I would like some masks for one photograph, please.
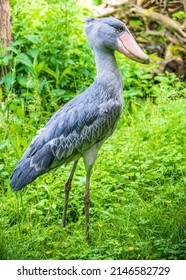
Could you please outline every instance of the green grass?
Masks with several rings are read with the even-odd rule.
[[[49,117],[67,101],[90,85],[95,74],[95,67],[93,63],[93,56],[82,32],[83,28],[82,19],[89,11],[82,11],[75,5],[76,1],[40,0],[30,1],[28,15],[28,3],[22,0],[11,0],[14,40],[10,48],[13,53],[6,53],[0,46],[0,68],[3,76],[0,82],[0,229],[0,259],[145,259],[186,259],[186,227],[185,156],[186,152],[185,137],[186,120],[185,115],[186,103],[184,98],[186,91],[185,83],[172,74],[163,74],[152,77],[153,68],[157,67],[157,56],[151,55],[151,64],[144,66],[125,59],[121,54],[117,54],[117,59],[124,78],[125,88],[125,109],[114,134],[106,141],[101,149],[92,174],[91,183],[90,232],[92,238],[90,244],[85,241],[85,228],[83,198],[85,186],[85,172],[82,160],[78,165],[70,195],[66,228],[61,228],[61,218],[63,210],[64,186],[72,165],[63,166],[40,177],[20,192],[12,193],[10,186],[10,176],[20,158],[39,128],[43,127]]]
[[[134,98],[133,103],[127,101],[126,108],[114,134],[101,148],[93,173],[91,183],[91,205],[90,214],[92,243],[85,242],[85,229],[83,209],[83,195],[85,184],[85,173],[82,161],[78,167],[70,195],[68,214],[68,221],[66,229],[60,226],[64,194],[64,183],[70,170],[70,166],[59,168],[39,178],[20,193],[12,194],[9,188],[1,197],[0,201],[1,231],[0,258],[5,259],[185,259],[185,249],[186,219],[184,174],[185,142],[185,100],[181,98],[171,99],[160,95],[155,104],[150,100],[141,101]]]

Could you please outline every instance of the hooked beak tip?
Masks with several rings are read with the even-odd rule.
[[[147,64],[151,63],[150,62],[150,60],[148,56],[147,55],[147,59],[142,61],[142,63]]]

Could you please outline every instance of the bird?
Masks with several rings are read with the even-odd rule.
[[[134,61],[145,64],[149,64],[149,58],[141,49],[130,32],[125,23],[115,18],[85,18],[85,33],[95,58],[96,68],[96,76],[94,81],[86,90],[79,94],[68,102],[62,107],[51,117],[43,128],[39,130],[15,168],[11,176],[10,183],[13,191],[20,190],[29,184],[39,176],[63,164],[73,163],[68,179],[65,184],[64,199],[64,205],[62,219],[62,226],[66,226],[66,219],[69,194],[71,187],[73,178],[79,159],[83,158],[86,173],[86,177],[84,197],[84,203],[86,238],[90,238],[89,228],[90,188],[90,180],[93,166],[94,166],[99,150],[103,143],[114,131],[123,109],[123,99],[122,95],[123,87],[123,79],[115,58],[115,50]]]

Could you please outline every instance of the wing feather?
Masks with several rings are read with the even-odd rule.
[[[14,190],[21,189],[40,175],[55,167],[59,166],[60,164],[67,163],[77,157],[81,157],[84,151],[88,150],[91,146],[109,136],[109,132],[112,133],[116,123],[121,113],[121,104],[115,100],[111,99],[107,100],[95,98],[89,91],[87,91],[73,99],[52,116],[44,128],[40,130],[33,140],[15,169],[11,179],[11,185]]]

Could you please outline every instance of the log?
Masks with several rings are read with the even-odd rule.
[[[172,19],[165,15],[160,14],[151,10],[147,10],[142,8],[138,6],[134,6],[136,7],[131,8],[131,12],[134,12],[138,14],[139,16],[144,17],[150,20],[158,22],[161,25],[168,29],[172,30],[181,35],[182,40],[185,44],[186,42],[186,31],[185,33],[182,29],[182,26],[176,21]]]
[[[184,76],[186,72],[186,66],[184,62],[183,56],[181,54],[185,52],[185,50],[183,49],[170,44],[166,49],[165,54],[165,60],[163,64],[163,72],[169,71],[167,72],[172,72],[176,73],[177,76]]]
[[[2,44],[5,48],[9,46],[11,41],[12,41],[11,30],[10,14],[9,1],[7,0],[0,0],[0,36],[2,40]]]

